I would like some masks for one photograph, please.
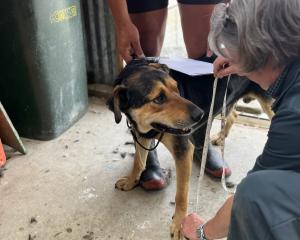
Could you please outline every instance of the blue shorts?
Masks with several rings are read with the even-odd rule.
[[[166,8],[168,5],[168,0],[127,0],[128,12],[131,13],[141,13]],[[215,4],[216,4],[224,1],[220,0],[177,0],[179,3],[184,4],[202,5]]]

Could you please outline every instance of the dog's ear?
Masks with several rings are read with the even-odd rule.
[[[121,111],[127,103],[127,99],[126,95],[127,89],[126,87],[122,85],[119,85],[114,88],[112,97],[109,98],[107,102],[108,108],[113,112],[115,117],[115,121],[117,124],[121,122],[122,116]]]
[[[163,71],[167,73],[168,75],[170,71],[167,65],[163,64],[155,63],[151,63],[148,65]]]

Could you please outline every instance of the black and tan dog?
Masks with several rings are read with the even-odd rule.
[[[166,66],[155,63],[149,63],[145,60],[134,60],[124,68],[115,83],[113,95],[108,101],[109,108],[114,112],[116,124],[120,122],[122,117],[123,112],[126,116],[134,136],[136,149],[133,168],[129,175],[118,180],[116,184],[116,188],[126,191],[133,189],[139,182],[141,174],[145,168],[148,151],[150,144],[153,139],[159,139],[167,148],[171,153],[175,161],[177,186],[176,195],[176,206],[172,224],[170,228],[171,236],[175,239],[180,239],[180,225],[182,220],[187,214],[188,203],[189,181],[192,165],[194,146],[190,138],[191,134],[196,130],[204,132],[206,127],[205,124],[211,99],[211,90],[213,82],[212,77],[200,81],[196,79],[184,79],[187,76],[177,74],[176,82],[169,74],[169,70]],[[238,85],[233,80],[229,87],[228,91],[231,97],[228,98],[228,107],[231,108],[238,99],[251,91],[257,92],[250,82],[238,80]],[[220,111],[225,90],[226,82],[219,84],[218,92],[214,114],[218,114]],[[181,91],[188,95],[189,100],[180,96],[177,84],[180,84]],[[233,93],[232,88],[239,86],[240,90]],[[201,144],[201,140],[193,139],[197,145]]]
[[[122,119],[121,111],[126,115],[131,125],[139,143],[135,145],[136,150],[133,169],[129,176],[124,177],[117,181],[116,188],[127,191],[132,189],[138,184],[141,174],[145,167],[147,154],[149,152],[143,148],[149,148],[152,139],[159,139],[162,133],[161,142],[165,145],[175,159],[177,180],[176,207],[171,228],[171,234],[175,239],[179,239],[180,231],[180,223],[187,213],[189,185],[189,180],[191,173],[194,147],[189,139],[189,135],[197,126],[203,115],[203,111],[193,103],[181,97],[178,90],[176,81],[169,76],[167,67],[163,65],[153,63],[149,65],[146,61],[136,60],[125,67],[123,71],[116,82],[112,98],[108,102],[110,109],[115,113],[115,120],[118,124]]]

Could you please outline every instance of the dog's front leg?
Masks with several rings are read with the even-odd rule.
[[[188,137],[184,136],[183,137],[177,136],[172,136],[172,135],[165,138],[164,144],[169,150],[172,154],[175,160],[176,168],[176,177],[177,185],[176,196],[175,200],[176,204],[175,212],[173,216],[173,220],[170,229],[171,237],[174,239],[181,239],[180,227],[183,219],[187,214],[188,204],[189,186],[189,182],[191,174],[192,167],[192,163],[194,148],[193,144],[190,141]]]
[[[135,148],[136,150],[134,158],[134,162],[132,171],[130,175],[123,177],[116,182],[115,187],[120,190],[124,191],[128,191],[134,188],[139,182],[140,177],[142,172],[145,168],[148,151],[142,148],[139,144],[135,143]],[[139,141],[145,148],[149,148],[152,139],[140,138],[139,137]]]

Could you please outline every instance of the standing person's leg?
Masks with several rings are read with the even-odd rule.
[[[300,174],[292,171],[274,170],[262,170],[248,175],[241,183],[238,187],[235,195],[231,217],[230,232],[229,230],[228,240],[287,240],[300,240],[300,190],[299,186],[300,178]]]
[[[208,38],[208,34],[210,29],[210,17],[215,5],[222,1],[218,0],[178,0],[180,13],[181,17],[181,21],[185,44],[188,55],[189,58],[200,59],[206,56]],[[223,165],[223,160],[221,156],[214,148],[211,144],[209,145],[206,168],[206,172],[211,175],[218,178],[222,177]],[[194,157],[197,161],[201,161],[202,155],[201,147],[203,146],[204,142],[205,129],[203,128],[193,134],[194,143],[197,148],[195,150]],[[189,90],[185,94],[188,99],[194,99],[196,103],[199,98],[197,88],[203,88],[201,81],[197,81],[195,86],[186,86]],[[231,170],[225,162],[225,176],[227,177],[231,175]],[[210,59],[207,58],[205,61]]]
[[[184,40],[187,52],[189,58],[197,59],[202,57],[206,55],[207,47],[207,39],[210,28],[209,26],[211,14],[217,1],[189,0],[178,0],[181,19],[182,28]],[[211,5],[207,3],[212,2]]]
[[[166,25],[167,13],[168,0],[127,0],[128,9],[132,21],[138,29],[140,37],[140,42],[145,56],[159,56],[162,48],[165,32]],[[164,173],[160,166],[157,156],[156,150],[149,152],[147,157],[146,168],[143,172],[140,179],[140,184],[144,189],[149,190],[159,190],[167,186],[169,178],[169,173]],[[151,148],[154,147],[154,140],[151,144]]]
[[[168,0],[142,0],[127,0],[128,9],[132,21],[137,28],[139,32],[140,36],[140,40],[141,46],[146,56],[159,56],[162,48],[165,32],[166,25],[167,13]]]

